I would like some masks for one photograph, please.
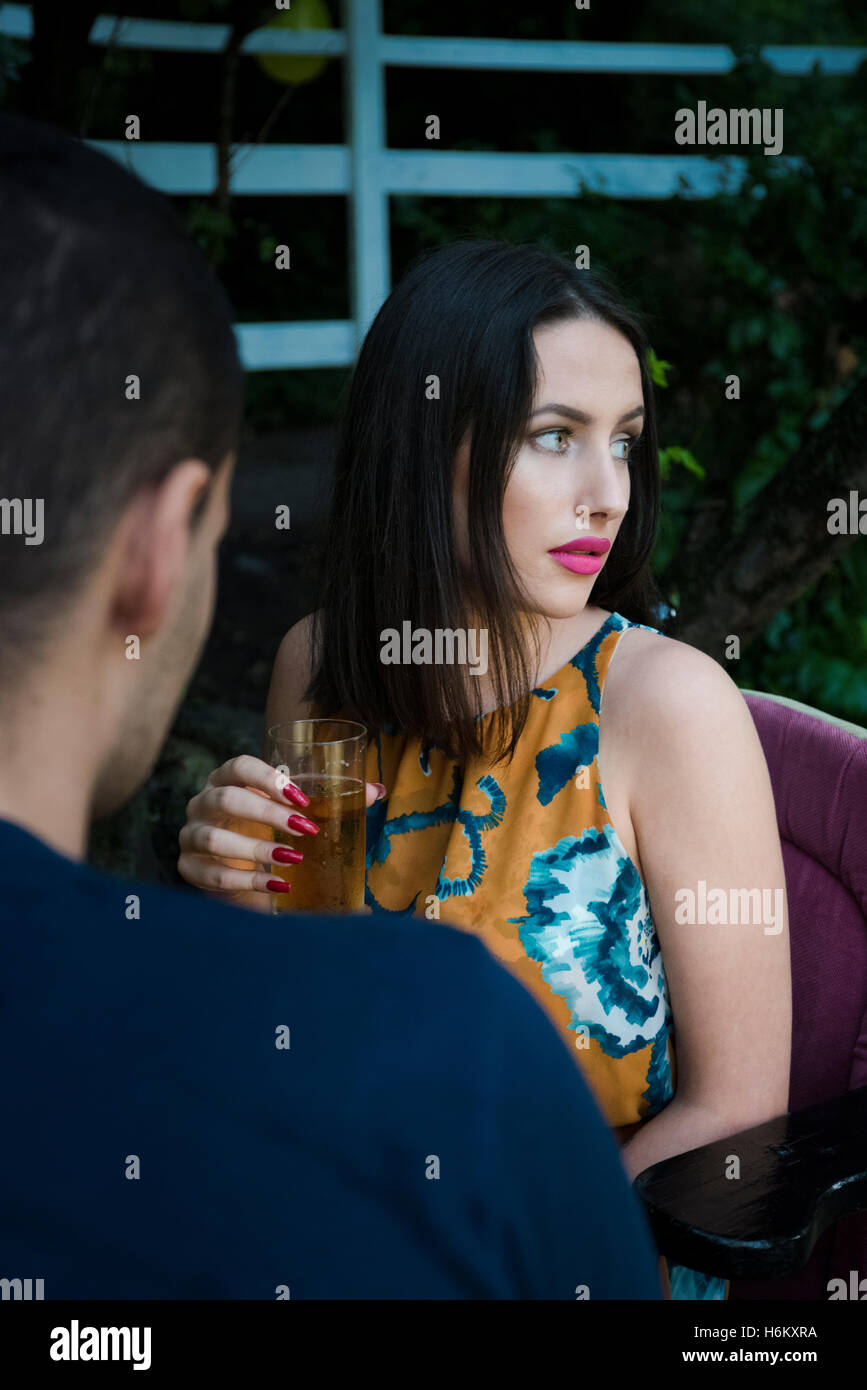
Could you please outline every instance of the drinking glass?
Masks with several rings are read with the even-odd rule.
[[[272,912],[278,914],[293,910],[316,912],[359,912],[364,910],[366,839],[366,759],[367,731],[363,725],[348,720],[317,718],[278,724],[267,730],[266,755],[268,762],[309,797],[309,805],[299,810],[320,827],[315,837],[275,830],[276,841],[302,851],[305,859],[294,865],[270,865],[271,876],[286,879],[291,886],[286,893],[273,893]]]

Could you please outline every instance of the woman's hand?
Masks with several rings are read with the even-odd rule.
[[[276,863],[283,869],[303,856],[304,843],[318,828],[304,813],[309,799],[281,773],[259,758],[244,754],[227,761],[210,774],[202,790],[189,801],[186,808],[187,819],[179,834],[178,872],[188,883],[235,904],[268,913],[273,894],[268,882],[278,882],[285,893],[285,882],[275,879],[270,867]],[[366,783],[367,806],[385,794],[385,787],[377,783]],[[275,830],[298,837],[298,849],[275,844]]]

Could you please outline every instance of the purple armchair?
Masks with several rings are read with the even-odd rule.
[[[788,1114],[740,1135],[739,1152],[750,1154],[747,1178],[734,1186],[723,1177],[723,1156],[732,1144],[726,1139],[654,1165],[635,1180],[662,1253],[693,1268],[730,1277],[730,1300],[827,1299],[830,1279],[867,1279],[867,1088],[867,1068],[867,730],[832,719],[802,704],[744,691],[770,770],[787,881],[793,994],[792,1047]]]
[[[745,692],[771,774],[786,874],[792,966],[793,1006],[789,1109],[790,1113],[867,1084],[867,731],[829,719],[816,710],[752,692]],[[867,1213],[852,1213],[824,1231],[804,1269],[783,1278],[759,1283],[731,1281],[731,1299],[825,1299],[830,1278],[848,1279],[852,1269],[867,1277]]]

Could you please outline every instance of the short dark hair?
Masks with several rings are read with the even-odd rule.
[[[40,122],[2,114],[0,132],[0,498],[44,499],[44,543],[27,547],[20,536],[0,535],[0,667],[3,686],[8,690],[48,637],[64,604],[98,564],[113,526],[138,489],[159,483],[177,462],[195,456],[214,470],[237,445],[243,405],[243,374],[236,347],[229,301],[196,244],[186,236],[171,202],[116,163],[74,137]],[[135,375],[140,381],[140,400],[127,398],[127,377]]]
[[[658,521],[659,475],[654,399],[646,365],[647,344],[641,320],[607,280],[542,247],[489,240],[461,240],[418,257],[378,312],[364,342],[351,382],[338,445],[321,610],[311,627],[312,680],[306,696],[327,712],[346,711],[373,729],[396,726],[464,759],[483,753],[480,701],[468,695],[463,671],[448,665],[382,664],[380,632],[406,621],[429,630],[468,627],[452,522],[454,459],[468,427],[472,427],[468,520],[473,608],[488,631],[498,706],[491,758],[512,757],[529,710],[532,680],[519,621],[520,586],[506,549],[502,526],[502,502],[512,464],[527,428],[536,386],[538,364],[532,335],[536,326],[589,317],[613,326],[629,340],[638,356],[646,416],[643,434],[630,456],[631,502],[608,561],[592,591],[592,603],[652,625],[660,595],[648,568]],[[428,399],[424,384],[434,374],[442,385],[439,399]]]

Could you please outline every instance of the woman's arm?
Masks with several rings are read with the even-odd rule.
[[[656,1162],[757,1124],[787,1110],[791,1043],[791,980],[784,870],[769,774],[756,730],[744,698],[720,665],[694,648],[666,638],[645,645],[626,720],[631,813],[669,989],[675,1033],[677,1076],[675,1098],[625,1145],[621,1153],[631,1177]],[[725,913],[714,923],[712,901],[711,890],[721,888]],[[691,893],[695,909],[688,921]],[[702,914],[703,887],[708,903]],[[733,922],[735,904],[741,921]]]
[[[265,721],[266,730],[276,724],[311,717],[312,705],[302,699],[311,675],[309,644],[309,635],[313,617],[312,613],[297,621],[283,637],[276,655],[266,704]]]

